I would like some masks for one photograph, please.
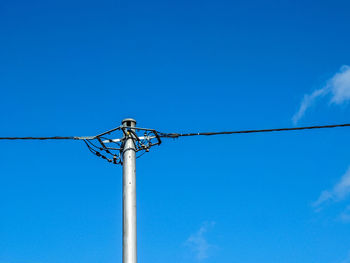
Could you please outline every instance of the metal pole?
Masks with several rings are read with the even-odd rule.
[[[137,263],[137,247],[136,212],[136,157],[135,146],[134,141],[131,134],[126,134],[124,139],[123,156],[123,263]],[[135,127],[137,122],[133,119],[128,118],[122,121],[122,125],[128,127]]]

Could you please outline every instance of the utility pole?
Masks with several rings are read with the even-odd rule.
[[[139,157],[148,151],[153,146],[161,144],[161,138],[156,130],[139,127],[136,127],[136,121],[130,117],[122,121],[122,125],[94,136],[88,137],[78,137],[84,141],[91,153],[114,164],[121,164],[123,167],[122,191],[123,195],[123,226],[122,263],[137,263],[137,240],[136,207],[136,156]],[[122,133],[123,136],[115,138],[117,132]]]
[[[124,135],[122,145],[123,179],[123,247],[122,251],[123,255],[123,263],[137,263],[137,240],[136,207],[136,148],[134,140],[134,134],[128,131]],[[136,120],[129,118],[122,121],[122,126],[127,127],[136,127]]]

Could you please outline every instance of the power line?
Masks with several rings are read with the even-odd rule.
[[[159,136],[165,138],[175,138],[189,136],[202,136],[221,135],[236,134],[257,133],[271,132],[290,131],[300,130],[321,129],[329,128],[346,127],[350,127],[350,124],[337,124],[333,125],[311,126],[299,127],[285,128],[265,129],[243,130],[230,131],[214,132],[210,132],[188,133],[160,133],[159,131]]]
[[[0,140],[80,140],[80,137],[71,137],[73,136],[67,137],[58,136],[54,136],[52,137],[0,137]]]
[[[211,132],[186,133],[164,133],[155,131],[158,133],[159,137],[166,138],[173,138],[195,136],[203,136],[222,135],[237,134],[256,133],[273,132],[290,131],[303,130],[335,128],[340,127],[350,127],[350,123],[345,124],[323,125],[314,126],[294,127],[284,128],[264,129],[242,130],[231,131]],[[87,136],[83,137],[75,136],[69,136],[63,137],[64,136],[41,137],[0,137],[0,140],[92,140],[100,137],[100,134],[95,136]],[[117,128],[107,132],[109,133],[112,132],[120,127]],[[104,135],[105,133],[101,134]]]

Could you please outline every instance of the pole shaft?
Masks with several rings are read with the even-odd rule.
[[[136,218],[136,158],[135,145],[133,139],[130,134],[126,136],[124,145],[123,150],[123,263],[137,263],[137,241]],[[126,126],[135,127],[136,121],[128,119],[123,121],[123,125]]]

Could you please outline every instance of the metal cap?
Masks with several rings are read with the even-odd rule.
[[[132,118],[127,118],[122,120],[122,125],[128,127],[132,127],[136,126],[136,120]]]

